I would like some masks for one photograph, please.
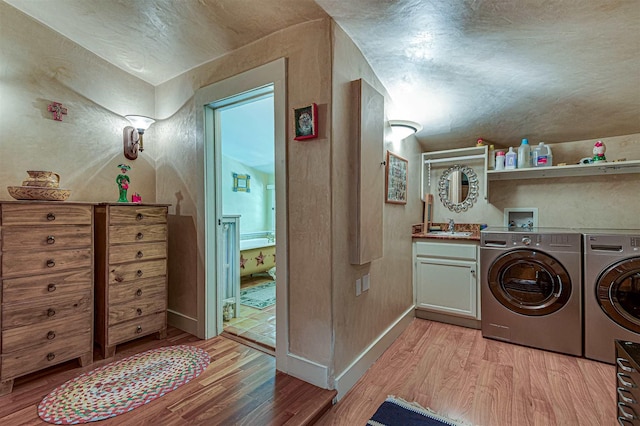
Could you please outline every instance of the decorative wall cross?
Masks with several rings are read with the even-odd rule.
[[[64,108],[61,103],[56,102],[52,102],[52,104],[48,105],[48,111],[52,112],[53,118],[54,120],[58,121],[62,121],[62,115],[67,115],[67,108]]]

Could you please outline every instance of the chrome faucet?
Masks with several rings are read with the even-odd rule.
[[[448,226],[448,230],[450,233],[454,233],[455,231],[455,226],[454,219],[452,218],[450,219],[449,220]]]

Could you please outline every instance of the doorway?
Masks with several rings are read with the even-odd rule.
[[[229,78],[201,89],[196,93],[196,104],[203,107],[202,113],[197,116],[204,129],[203,139],[205,176],[204,217],[205,237],[204,235],[205,259],[203,296],[199,301],[200,308],[203,313],[205,338],[210,338],[222,333],[224,326],[224,307],[222,295],[218,292],[223,278],[224,264],[222,255],[225,230],[223,207],[223,187],[227,178],[223,179],[222,161],[223,157],[222,146],[213,142],[220,139],[221,126],[216,121],[215,107],[224,106],[224,102],[228,101],[239,95],[246,95],[248,99],[256,95],[265,95],[252,91],[272,86],[273,98],[273,124],[275,168],[274,181],[267,191],[273,191],[275,200],[272,220],[275,220],[275,248],[278,254],[277,263],[276,310],[276,368],[286,371],[288,358],[288,344],[287,289],[288,285],[287,248],[286,149],[285,137],[286,109],[286,60],[282,58]],[[238,193],[245,188],[252,191],[256,180],[250,173],[236,172],[237,176],[231,175],[231,186],[235,185]],[[253,128],[251,120],[243,121],[248,129]]]
[[[220,157],[215,166],[221,170],[220,187],[223,221],[223,234],[221,253],[222,276],[218,282],[219,306],[218,322],[223,324],[223,333],[273,353],[276,345],[276,274],[275,157],[274,122],[274,85],[270,84],[211,103],[207,108],[213,109],[214,126],[218,129],[214,133],[214,145],[219,146]]]

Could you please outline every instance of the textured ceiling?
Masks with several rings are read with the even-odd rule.
[[[455,1],[433,0],[122,0],[4,0],[117,66],[155,85],[285,27],[325,16],[323,9],[341,26],[360,48],[395,101],[388,118],[416,120],[424,126],[417,136],[424,148],[430,150],[473,145],[476,138],[481,137],[504,146],[517,145],[523,136],[533,143],[543,140],[550,143],[640,133],[640,0],[465,0]]]

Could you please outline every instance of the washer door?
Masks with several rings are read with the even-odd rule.
[[[617,263],[604,270],[597,281],[596,288],[596,297],[601,307],[608,316],[618,324],[635,333],[640,333],[640,258],[631,258]]]
[[[496,259],[490,267],[488,273],[488,285],[494,297],[503,305],[511,311],[530,316],[540,316],[550,314],[562,308],[570,298],[571,292],[571,282],[568,272],[556,259],[546,253],[527,249],[516,249],[505,253]]]

